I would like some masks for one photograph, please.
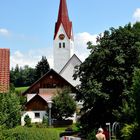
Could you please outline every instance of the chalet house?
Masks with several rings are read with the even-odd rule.
[[[75,87],[72,85],[60,75],[52,69],[48,72],[42,77],[27,89],[23,94],[23,95],[27,97],[27,101],[25,105],[24,106],[25,110],[23,112],[21,119],[21,124],[24,125],[24,118],[27,114],[31,119],[32,123],[38,122],[42,122],[43,118],[46,114],[46,111],[48,107],[48,102],[51,101],[53,96],[54,96],[60,91],[64,88],[66,88],[66,87],[71,89],[72,93],[70,93],[72,96],[75,95],[75,91],[76,91]]]

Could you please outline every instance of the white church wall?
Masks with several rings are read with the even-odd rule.
[[[73,54],[74,44],[72,40],[68,38],[62,24],[61,24],[58,32],[54,41],[54,56],[53,54],[54,58],[54,69],[56,72],[60,72],[61,70],[68,61]],[[59,35],[62,34],[66,35],[64,36],[66,37],[62,40],[59,39]],[[61,43],[61,48],[59,48],[59,43]],[[65,43],[65,48],[63,48],[63,43]]]
[[[60,75],[64,78],[70,83],[74,86],[76,86],[80,84],[80,81],[78,77],[75,81],[73,78],[74,72],[75,74],[75,68],[74,70],[75,66],[82,64],[81,63],[81,62],[75,58],[73,58],[67,65],[60,73]]]

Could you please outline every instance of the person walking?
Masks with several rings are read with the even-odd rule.
[[[100,128],[99,127],[98,132],[96,135],[96,140],[106,140],[106,138],[104,134],[103,135],[103,130],[104,129]]]

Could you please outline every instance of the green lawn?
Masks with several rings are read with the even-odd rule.
[[[61,128],[57,127],[59,128],[49,128],[50,130],[54,130],[58,132],[59,133],[64,132],[67,127],[59,127]]]
[[[17,87],[14,89],[18,92],[23,92],[29,88],[27,87]]]

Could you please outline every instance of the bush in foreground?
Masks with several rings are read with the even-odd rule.
[[[124,124],[126,125],[122,128],[121,133],[122,135],[121,136],[123,140],[135,140],[135,138],[134,138],[137,134],[138,124],[136,123],[132,124]]]

